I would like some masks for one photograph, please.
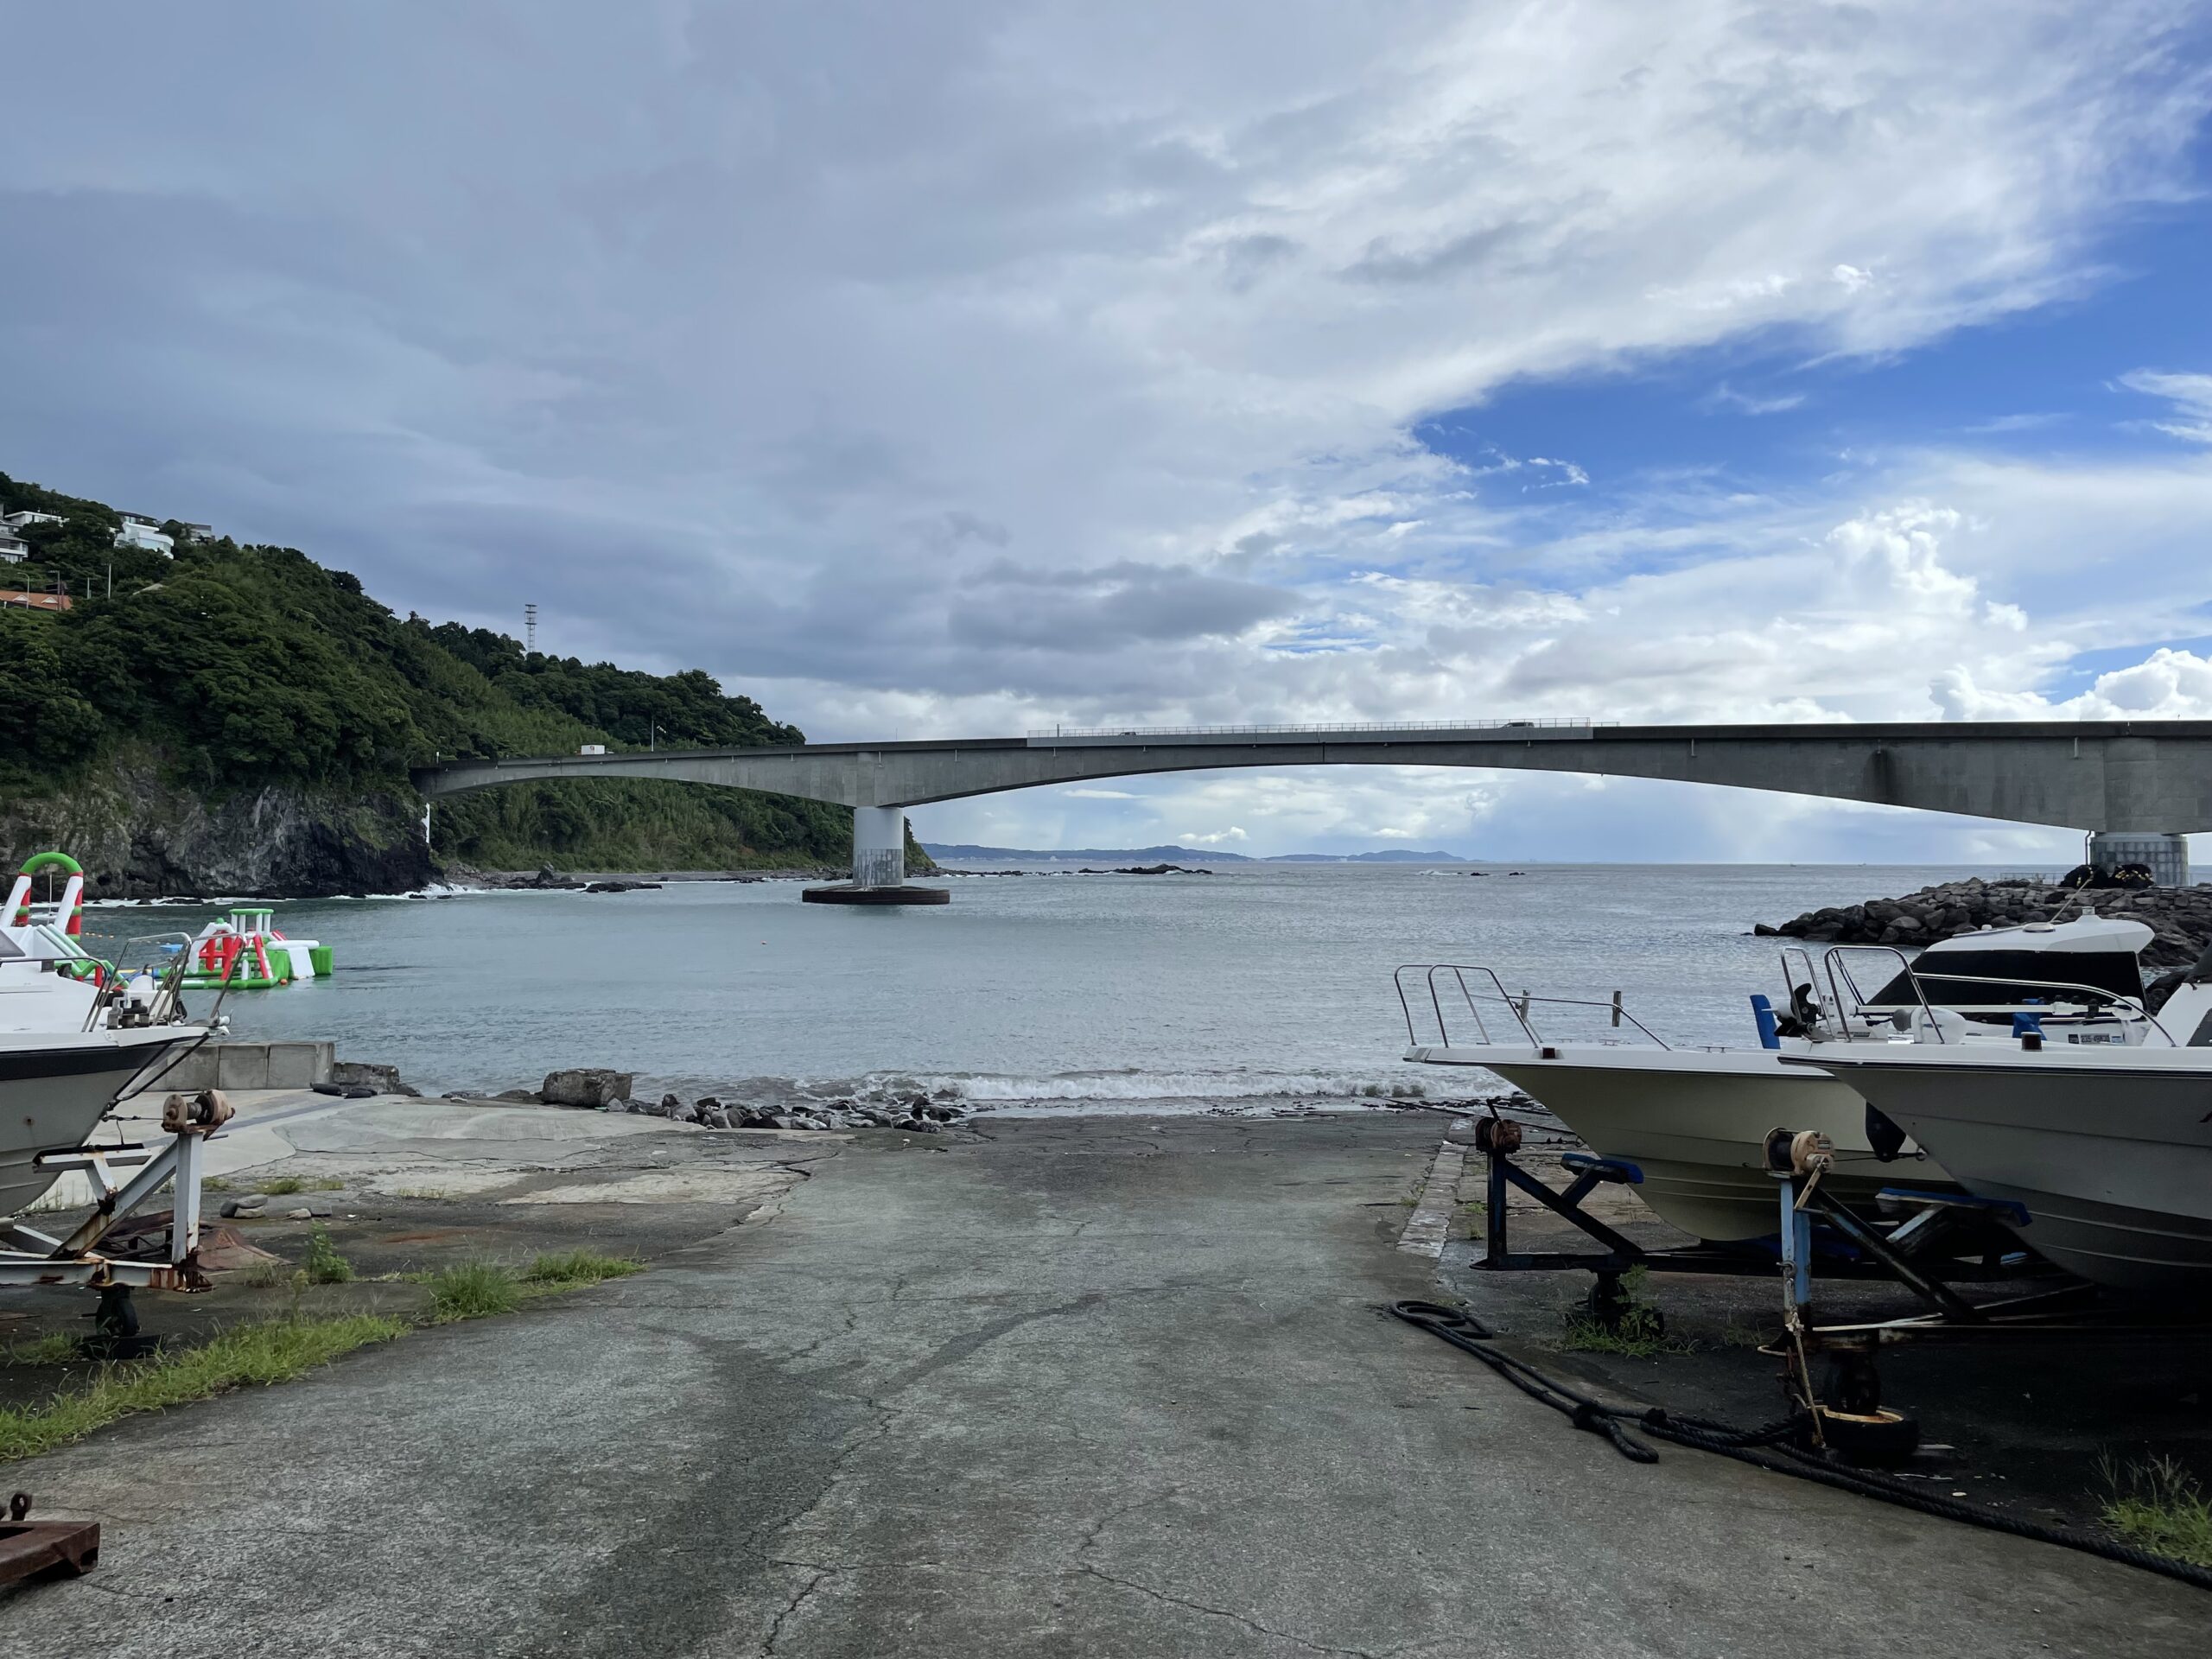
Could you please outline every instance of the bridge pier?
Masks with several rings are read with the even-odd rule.
[[[2146,832],[2098,831],[2088,836],[2087,861],[2097,870],[2107,874],[2124,864],[2140,863],[2148,867],[2158,887],[2180,887],[2190,885],[2189,843],[2185,835]]]
[[[875,905],[927,905],[950,902],[948,888],[907,886],[905,868],[906,820],[903,809],[896,807],[855,806],[851,884],[805,889],[801,895],[805,902]]]

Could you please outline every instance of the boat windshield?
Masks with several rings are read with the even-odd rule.
[[[2137,958],[2132,952],[2055,952],[2027,949],[1924,952],[1914,965],[1921,976],[1916,989],[1912,969],[1901,971],[1866,1000],[1870,1011],[1918,1007],[1923,995],[1929,1004],[1949,1007],[2008,1007],[2053,999],[2049,986],[2054,980],[2107,991],[2115,997],[2140,998],[2144,988]]]

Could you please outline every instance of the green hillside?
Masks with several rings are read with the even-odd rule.
[[[802,734],[696,670],[664,677],[530,652],[503,634],[397,615],[365,594],[358,579],[289,548],[193,538],[174,521],[175,556],[112,544],[120,514],[105,505],[0,475],[0,511],[55,512],[67,522],[24,528],[25,562],[0,568],[0,585],[72,594],[67,613],[0,608],[0,789],[16,797],[51,793],[120,760],[156,766],[164,783],[210,800],[274,785],[324,798],[410,796],[407,766],[428,759],[570,752],[584,742],[629,748],[771,744],[803,741]],[[676,784],[590,783],[518,785],[446,802],[433,817],[435,851],[488,868],[731,868],[840,863],[849,855],[849,814],[824,804]]]

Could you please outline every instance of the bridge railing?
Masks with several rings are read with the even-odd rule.
[[[1578,717],[1545,717],[1528,719],[1291,724],[1134,728],[1082,728],[1064,726],[1028,731],[1027,737],[1033,742],[1064,739],[1137,739],[1238,736],[1287,736],[1344,734],[1377,734],[1516,729],[1582,730],[1618,726],[1620,721],[1599,721]]]

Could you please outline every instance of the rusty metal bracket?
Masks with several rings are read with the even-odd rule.
[[[17,1491],[10,1501],[8,1520],[0,1522],[0,1585],[51,1573],[72,1577],[83,1575],[99,1563],[100,1529],[99,1522],[32,1522],[28,1519],[32,1503],[29,1494]]]

